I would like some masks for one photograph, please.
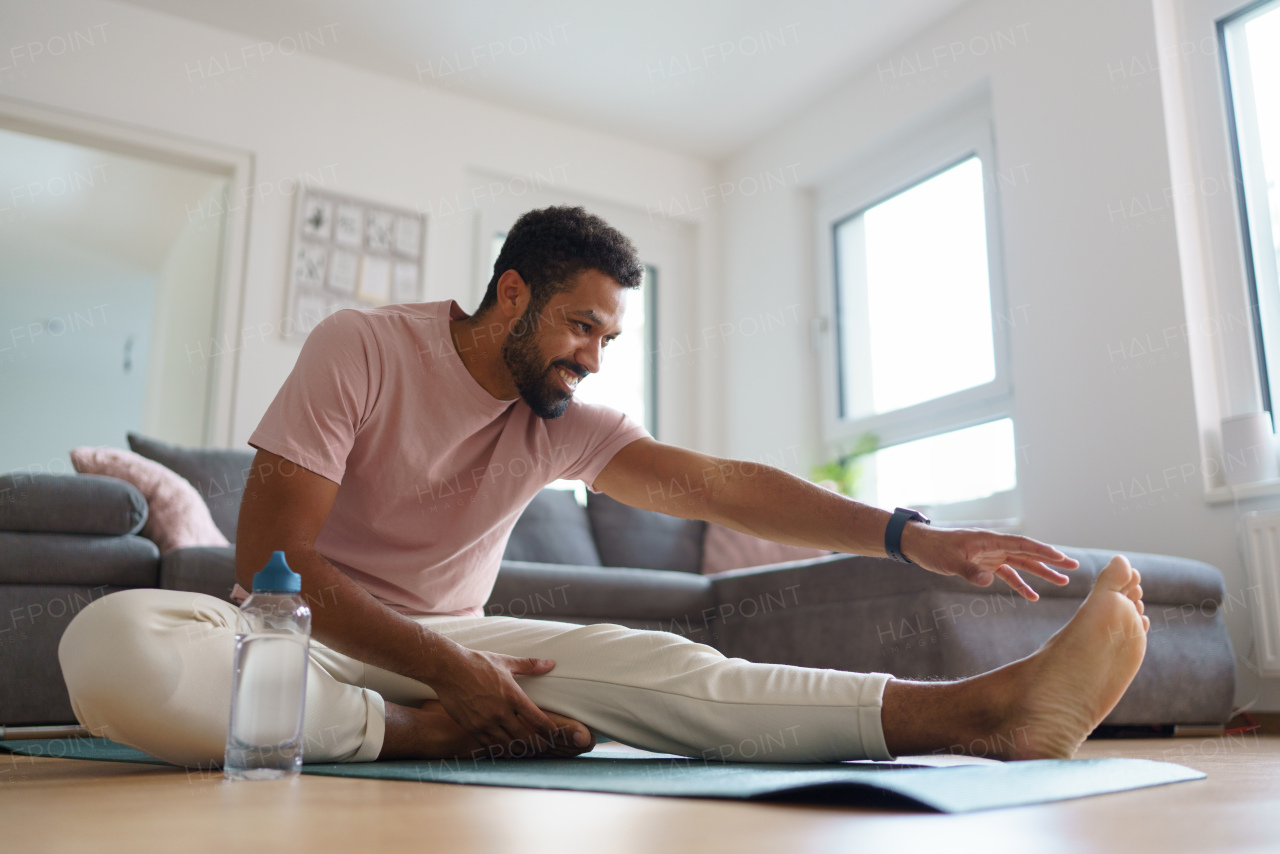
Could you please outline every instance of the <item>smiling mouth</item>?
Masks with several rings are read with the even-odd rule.
[[[553,366],[554,373],[571,394],[576,388],[581,379],[578,375],[558,366]]]

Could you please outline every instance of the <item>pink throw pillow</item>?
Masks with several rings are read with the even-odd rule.
[[[831,551],[775,543],[708,522],[704,543],[701,571],[705,575],[729,570],[818,557],[829,555]]]
[[[79,447],[69,453],[77,473],[111,476],[128,482],[138,489],[148,502],[148,517],[141,531],[141,535],[154,541],[162,554],[174,549],[195,546],[228,546],[229,542],[214,524],[207,505],[190,482],[168,468],[133,452],[120,449]]]

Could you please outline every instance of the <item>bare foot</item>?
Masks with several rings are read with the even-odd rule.
[[[506,745],[484,746],[450,717],[437,700],[427,700],[417,709],[386,703],[386,733],[379,759],[433,759],[456,758],[476,759],[497,758],[564,758],[576,756],[593,749],[596,744],[594,734],[581,722],[550,712],[544,712],[558,728],[551,740],[540,737],[518,740]]]
[[[1149,618],[1144,615],[1139,574],[1123,556],[1116,555],[1099,575],[1094,587],[1073,618],[1034,654],[988,675],[1010,680],[1000,693],[1007,699],[1006,712],[992,743],[992,755],[1010,759],[1071,758],[1089,733],[1111,712],[1138,671],[1145,653]]]

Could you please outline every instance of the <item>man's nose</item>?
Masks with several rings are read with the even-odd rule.
[[[577,354],[576,363],[591,373],[599,372],[601,359],[601,344],[599,340],[594,340],[579,350]]]

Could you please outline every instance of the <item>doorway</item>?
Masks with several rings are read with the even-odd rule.
[[[228,380],[234,376],[209,344],[223,336],[229,302],[238,309],[239,276],[228,276],[229,231],[242,223],[225,216],[209,216],[210,211],[228,211],[228,198],[241,177],[234,166],[148,150],[132,141],[14,119],[0,108],[0,398],[7,402],[0,423],[0,471],[70,472],[68,450],[81,445],[125,447],[129,431],[188,446],[208,446],[226,442],[219,428],[229,414]]]

